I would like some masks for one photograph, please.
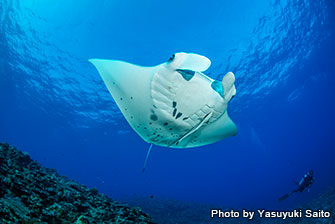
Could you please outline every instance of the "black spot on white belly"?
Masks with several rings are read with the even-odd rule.
[[[183,115],[181,114],[183,113],[179,112],[176,117],[176,119],[177,119]]]
[[[173,111],[173,118],[176,114],[177,110],[176,107]]]
[[[156,114],[151,114],[150,117],[151,120],[156,121],[158,118]]]

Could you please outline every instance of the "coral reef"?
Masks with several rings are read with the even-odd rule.
[[[6,143],[0,143],[0,223],[76,223],[74,224],[95,223],[153,223],[150,217],[143,212],[137,207],[131,208],[125,205],[120,204],[104,195],[99,193],[95,188],[89,189],[84,186],[77,183],[57,174],[55,170],[45,168],[30,158],[28,154],[23,153],[15,148],[10,146]]]
[[[214,208],[230,211],[230,208],[213,205],[206,205],[195,203],[183,202],[151,196],[146,197],[140,196],[132,196],[121,199],[133,206],[140,206],[143,211],[137,207],[132,208],[112,200],[106,196],[98,192],[96,188],[89,189],[86,187],[59,175],[55,170],[45,168],[30,158],[28,154],[24,153],[5,143],[0,143],[0,223],[20,223],[24,224],[41,223],[65,223],[79,224],[94,223],[154,223],[154,221],[165,224],[210,223],[234,223],[238,224],[249,223],[269,223],[273,224],[288,223],[311,223],[316,224],[331,223],[335,223],[335,190],[332,189],[303,205],[296,208],[298,210],[312,209],[314,212],[320,209],[331,212],[331,217],[327,218],[291,218],[284,220],[280,218],[258,218],[257,211],[253,220],[248,220],[244,218],[210,218],[210,210]]]

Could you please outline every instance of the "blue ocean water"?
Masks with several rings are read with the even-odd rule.
[[[115,199],[130,195],[151,195],[179,200],[218,204],[238,208],[293,208],[325,192],[335,185],[335,109],[335,64],[334,1],[274,0],[254,0],[250,1],[234,0],[181,1],[173,0],[166,2],[147,0],[140,1],[66,0],[0,0],[0,141],[5,141],[30,154],[32,158],[85,185],[94,187]],[[141,172],[148,146],[130,127],[116,105],[95,68],[87,60],[92,58],[118,59],[145,66],[155,66],[167,60],[174,52],[193,52],[208,57],[213,62],[207,75],[219,80],[229,71],[235,72],[237,95],[229,104],[228,111],[238,130],[238,135],[213,144],[193,149],[173,149],[155,146],[150,156],[146,172]],[[294,189],[293,181],[298,181],[310,169],[315,170],[315,182],[310,192],[296,194],[280,205],[277,201],[278,197]]]

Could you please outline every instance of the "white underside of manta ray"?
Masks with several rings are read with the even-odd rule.
[[[202,73],[210,66],[211,62],[206,57],[191,53],[176,53],[165,63],[152,67],[144,67],[117,60],[111,60],[91,59],[90,62],[94,64],[122,113],[130,125],[144,141],[152,144],[174,148],[185,148],[201,146],[216,142],[228,137],[236,135],[237,130],[235,125],[229,117],[227,111],[227,104],[236,93],[234,84],[235,80],[234,74],[230,72],[226,74],[221,82],[212,79]]]

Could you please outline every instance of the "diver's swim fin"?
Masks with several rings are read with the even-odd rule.
[[[299,190],[296,190],[292,191],[284,195],[277,200],[280,202],[281,202],[286,199],[292,194],[298,191]]]
[[[150,146],[147,153],[145,160],[144,166],[143,167],[142,172],[144,172],[147,164],[148,158],[150,154],[153,144],[150,144]]]
[[[288,193],[279,198],[278,201],[281,202],[289,197],[292,193],[291,191],[290,193]]]

